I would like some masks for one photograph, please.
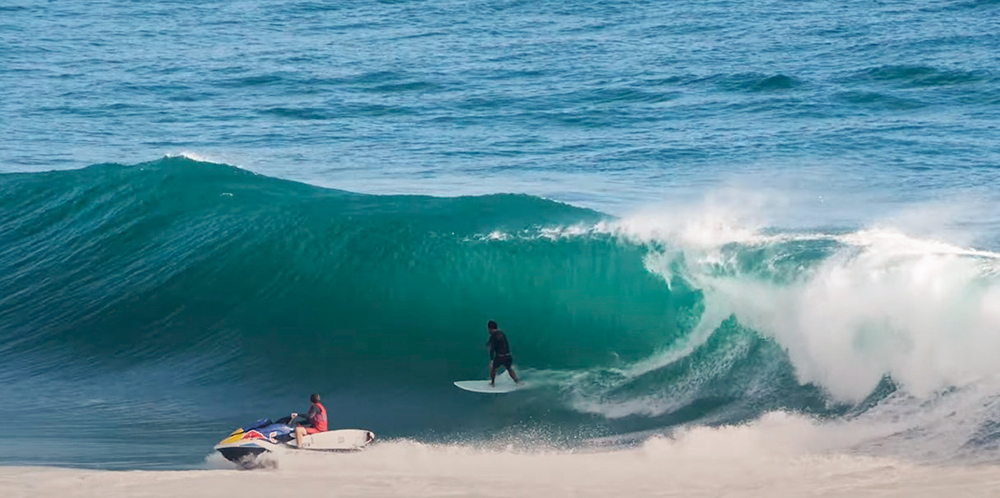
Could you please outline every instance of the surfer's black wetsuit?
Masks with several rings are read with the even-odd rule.
[[[512,364],[512,358],[510,351],[509,344],[504,333],[498,329],[491,333],[487,344],[494,369],[503,366],[510,369]]]

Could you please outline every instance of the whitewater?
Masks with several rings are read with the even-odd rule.
[[[512,493],[552,496],[602,496],[626,494],[648,496],[735,496],[822,497],[845,496],[877,497],[892,496],[934,497],[945,493],[960,497],[989,496],[1000,491],[995,467],[926,467],[884,458],[810,455],[790,438],[774,438],[778,434],[801,436],[809,433],[807,422],[783,420],[761,423],[785,428],[776,433],[763,434],[752,428],[692,431],[674,442],[655,439],[632,451],[581,453],[486,451],[462,447],[433,447],[407,441],[380,446],[357,456],[324,455],[307,459],[284,459],[278,472],[244,472],[229,470],[161,472],[138,471],[120,473],[54,469],[0,469],[0,482],[12,497],[57,496],[216,496],[220,493],[237,493],[243,496],[271,496],[276,493],[335,493],[353,496],[506,496]]]
[[[360,496],[991,496],[1000,494],[1000,172],[1000,74],[996,0],[841,2],[478,1],[471,0],[156,2],[11,0],[0,6],[0,416],[9,423],[0,438],[0,496],[268,496],[287,492]],[[375,445],[357,454],[274,455],[263,470],[239,471],[211,450],[221,438],[251,421],[304,411],[313,392],[322,394],[333,428],[365,428],[378,435]],[[453,381],[486,378],[486,321],[496,319],[510,340],[516,367],[531,387],[500,397],[456,390]]]

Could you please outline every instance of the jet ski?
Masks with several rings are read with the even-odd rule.
[[[370,431],[359,429],[343,429],[305,435],[301,449],[296,444],[294,427],[290,425],[290,417],[286,417],[275,422],[269,419],[262,419],[245,427],[238,428],[213,447],[226,459],[243,468],[252,468],[258,465],[260,456],[268,453],[279,454],[289,450],[308,451],[341,452],[361,451],[375,440],[375,435]]]

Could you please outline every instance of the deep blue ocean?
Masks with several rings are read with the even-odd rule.
[[[0,436],[0,464],[136,469],[199,467],[217,440],[248,421],[305,411],[310,392],[323,394],[333,427],[366,427],[385,439],[569,448],[627,444],[680,427],[750,423],[774,411],[886,430],[852,442],[851,451],[994,462],[1000,435],[1000,168],[1000,1],[478,1],[81,1],[1,0],[0,5],[0,417],[27,429]],[[507,331],[518,368],[536,387],[505,396],[479,396],[455,389],[453,381],[486,377],[485,322],[491,318]]]

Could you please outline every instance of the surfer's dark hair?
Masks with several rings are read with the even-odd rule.
[[[320,402],[320,396],[317,394],[311,394],[310,399],[310,400],[312,403],[316,403]]]
[[[489,329],[495,329],[497,328],[497,324],[495,321],[491,320],[489,320],[487,325]]]

